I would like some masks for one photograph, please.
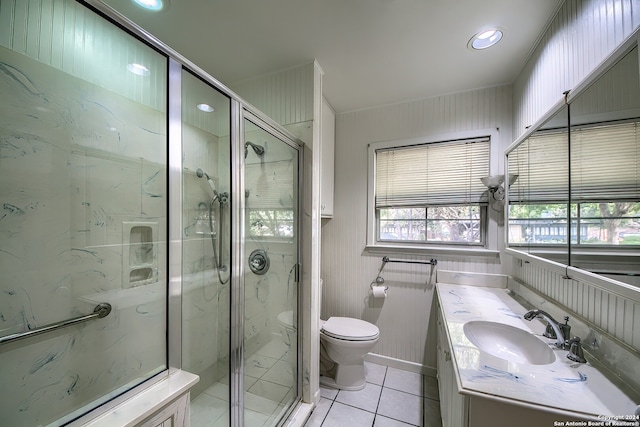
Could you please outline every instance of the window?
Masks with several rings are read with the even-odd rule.
[[[256,237],[289,238],[294,238],[294,213],[293,208],[289,209],[254,209],[248,210],[248,227],[247,231],[249,236]]]
[[[245,168],[246,174],[246,188],[245,192],[246,208],[246,229],[247,235],[253,238],[283,240],[290,240],[295,237],[295,227],[294,214],[297,201],[295,194],[297,187],[297,176],[298,172],[296,163],[297,157],[293,157],[286,151],[291,149],[287,146],[283,152],[290,157],[285,160],[276,160],[266,161],[262,159],[256,163],[248,163]],[[282,154],[273,143],[269,155],[273,158]]]
[[[374,214],[370,221],[370,243],[387,245],[398,244],[409,244],[424,245],[433,244],[484,245],[487,204],[487,189],[479,179],[490,175],[490,136],[477,138],[470,138],[431,142],[416,141],[372,144],[369,149],[371,178],[369,192],[371,207]]]
[[[528,148],[520,153],[516,151],[509,155],[509,173],[517,173],[526,171],[510,189],[509,224],[508,238],[511,245],[527,245],[550,246],[567,245],[569,232],[572,245],[631,247],[640,245],[640,141],[638,122],[613,122],[571,128],[571,153],[567,149],[566,130],[553,132],[529,138]],[[566,172],[568,153],[571,157],[571,192]],[[572,228],[568,229],[568,206]],[[545,227],[554,231],[547,233],[542,232]],[[569,197],[572,203],[568,205]]]

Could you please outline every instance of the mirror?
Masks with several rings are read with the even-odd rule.
[[[506,154],[508,173],[519,175],[508,191],[508,217],[507,238],[509,247],[564,264],[580,268],[631,284],[640,284],[640,74],[638,62],[638,46],[622,55],[613,65],[573,98],[547,121]]]
[[[564,264],[568,264],[568,232],[567,209],[569,197],[568,168],[568,108],[565,106],[517,146],[508,156],[508,171],[510,175],[517,175],[517,178],[509,188],[508,197],[508,243],[510,247]]]
[[[637,45],[570,103],[571,134],[570,165],[572,228],[578,231],[572,237],[570,249],[570,265],[631,283],[634,274],[640,277],[640,261],[633,254],[638,254],[640,247],[640,76]]]

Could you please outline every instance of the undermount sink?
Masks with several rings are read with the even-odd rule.
[[[466,336],[478,349],[499,358],[509,361],[526,364],[537,365],[543,365],[553,363],[556,359],[553,350],[544,342],[532,334],[522,329],[501,323],[486,321],[470,321],[464,324],[463,329]]]

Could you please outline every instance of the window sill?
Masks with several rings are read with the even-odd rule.
[[[379,254],[383,255],[396,254],[405,254],[420,255],[435,256],[439,255],[452,256],[469,256],[487,258],[499,258],[500,251],[488,249],[481,247],[471,247],[465,246],[457,247],[439,246],[421,247],[397,245],[366,245],[365,252],[372,254]]]

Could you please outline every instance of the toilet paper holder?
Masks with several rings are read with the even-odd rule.
[[[384,278],[380,277],[382,276],[377,276],[375,280],[370,283],[370,288],[373,292],[374,287],[381,286],[384,284]],[[389,287],[385,285],[384,288],[385,292],[386,291],[390,288]]]

